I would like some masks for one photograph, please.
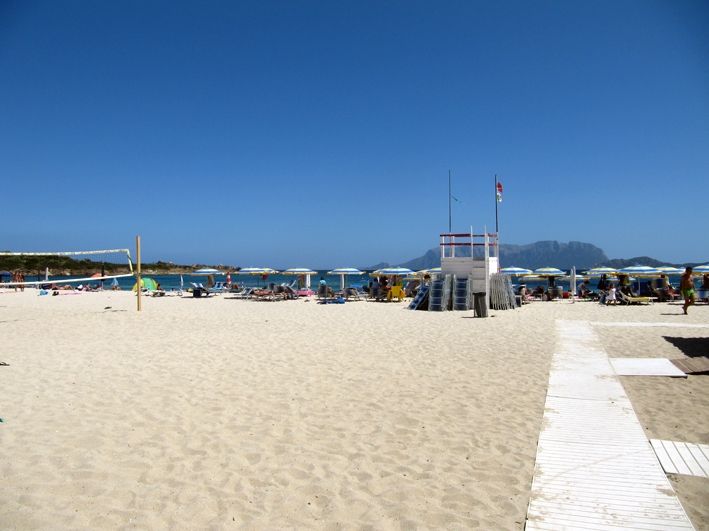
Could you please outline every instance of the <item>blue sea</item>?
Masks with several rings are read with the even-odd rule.
[[[192,286],[190,282],[206,284],[208,277],[185,274],[156,274],[142,273],[142,278],[153,278],[164,290],[179,290],[182,281],[184,290]],[[296,276],[276,274],[263,279],[259,276],[241,275],[231,273],[231,281],[241,286],[252,287],[262,287],[272,283],[278,285],[284,283],[289,284],[298,278]],[[318,271],[317,275],[311,275],[311,287],[316,291],[321,277],[325,279],[326,283],[336,291],[340,286],[340,276],[327,275],[327,271]],[[366,286],[370,279],[368,273],[360,276],[345,276],[346,285],[352,287]],[[135,277],[116,278],[121,290],[131,290],[135,283]],[[48,281],[60,284],[74,278],[81,277],[50,276]],[[226,275],[214,275],[215,282],[226,282]],[[43,277],[26,276],[25,281],[45,280]],[[104,287],[107,288],[111,286],[113,279],[104,280]],[[96,280],[84,283],[97,284]]]

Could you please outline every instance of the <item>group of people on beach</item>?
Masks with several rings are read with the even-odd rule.
[[[597,294],[592,291],[585,280],[578,286],[578,295],[583,298],[591,298],[598,297],[599,303],[607,305],[618,304],[618,292],[629,297],[638,297],[637,293],[633,292],[628,275],[622,275],[618,276],[618,288],[606,275],[602,275],[599,281]],[[680,278],[679,293],[684,300],[683,312],[686,316],[689,307],[695,303],[696,295],[693,277],[693,268],[688,266]],[[665,275],[661,275],[657,287],[650,287],[652,294],[656,296],[658,300],[663,301],[674,300],[677,294],[674,288]],[[709,274],[704,274],[702,284],[703,291],[709,289]]]

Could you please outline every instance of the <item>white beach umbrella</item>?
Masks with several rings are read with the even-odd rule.
[[[708,274],[709,274],[709,264],[704,264],[706,265],[701,265],[693,268],[693,274],[701,275]]]
[[[268,275],[277,274],[278,271],[270,268],[258,267],[247,267],[239,270],[236,274],[241,275],[257,276],[261,277],[265,279]]]
[[[317,274],[317,272],[308,268],[290,268],[285,270],[281,274],[285,275],[298,276],[304,276],[306,280],[305,281],[305,288],[311,288],[311,276]]]
[[[434,267],[436,268],[423,269],[414,273],[418,276],[441,274],[442,270],[441,267]]]
[[[212,268],[202,268],[192,272],[191,275],[196,276],[201,276],[220,275],[224,275],[225,273],[216,269]]]
[[[557,277],[561,277],[566,275],[566,273],[558,268],[550,267],[542,267],[534,270],[534,274],[538,276],[546,278],[550,287],[555,285],[554,279]]]
[[[528,275],[523,275],[520,280],[529,281],[540,281],[544,279],[544,277],[535,274],[532,274]]]
[[[372,276],[405,276],[415,274],[411,269],[399,267],[389,267],[376,270],[369,275]]]
[[[657,269],[661,274],[668,275],[680,275],[684,273],[684,270],[680,268],[669,266],[662,266],[657,268]]]
[[[586,275],[594,277],[599,277],[603,275],[613,275],[617,273],[617,269],[609,267],[595,267],[586,272]]]
[[[339,275],[341,280],[340,285],[340,289],[344,290],[345,286],[345,277],[352,275],[361,275],[365,273],[356,268],[337,268],[327,273],[329,275]]]
[[[567,273],[557,268],[551,267],[543,267],[534,270],[534,274],[539,276],[548,277],[552,277],[563,276]]]
[[[247,267],[239,270],[236,274],[243,275],[249,275],[256,276],[276,274],[278,273],[278,271],[270,268],[258,267]]]
[[[636,265],[637,266],[630,266],[622,269],[617,272],[625,275],[632,276],[631,275],[636,277],[641,276],[657,276],[661,273],[658,269],[653,267]]]
[[[531,270],[523,268],[511,266],[512,267],[508,267],[500,269],[500,273],[507,275],[516,276],[528,275],[533,274]]]

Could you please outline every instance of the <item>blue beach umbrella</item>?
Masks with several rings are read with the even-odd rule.
[[[340,285],[340,289],[344,290],[345,286],[345,276],[356,275],[361,275],[365,273],[356,268],[337,268],[327,273],[329,275],[339,275],[341,280]]]
[[[533,274],[531,270],[523,268],[511,266],[512,267],[508,267],[500,269],[500,273],[507,275],[516,276],[520,276]]]
[[[700,275],[709,274],[709,264],[704,264],[706,265],[701,265],[693,268],[693,273],[696,274]]]

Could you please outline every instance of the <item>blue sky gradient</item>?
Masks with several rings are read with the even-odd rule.
[[[447,175],[453,169],[454,231],[494,226],[494,173],[506,187],[500,214],[503,243],[526,243],[547,239],[588,241],[602,247],[611,258],[647,255],[677,263],[709,258],[709,209],[705,208],[709,164],[709,3],[625,0],[618,2],[108,2],[0,2],[0,165],[4,202],[0,249],[57,250],[130,246],[135,234],[142,233],[146,259],[284,267],[331,267],[402,261],[421,255],[447,227]]]

